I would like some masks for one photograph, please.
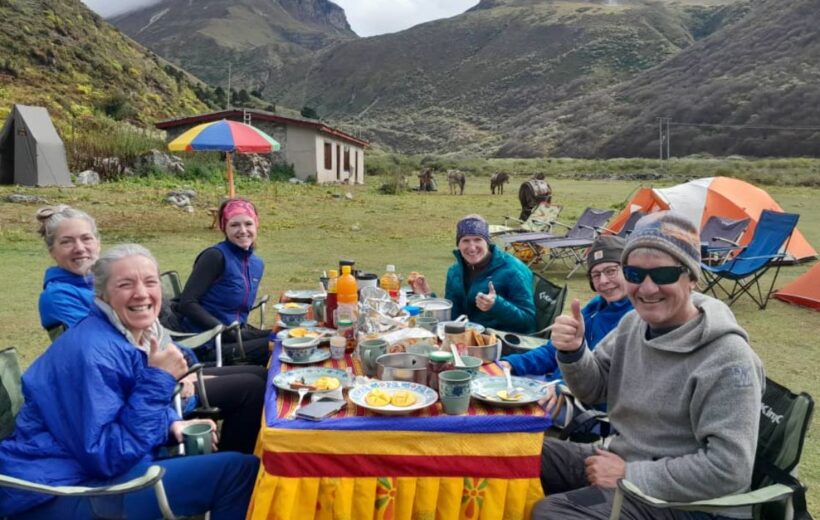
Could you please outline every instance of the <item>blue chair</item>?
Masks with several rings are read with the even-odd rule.
[[[730,306],[744,294],[748,294],[761,309],[765,308],[772,292],[790,239],[800,215],[763,210],[751,241],[734,257],[717,266],[710,266],[702,263],[701,267],[707,283],[704,292],[711,291],[717,298],[719,289],[727,299]],[[761,288],[760,280],[773,265],[777,265],[769,289],[764,292]]]

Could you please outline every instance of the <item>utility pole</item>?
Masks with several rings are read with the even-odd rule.
[[[671,138],[669,126],[670,124],[670,118],[666,117],[657,117],[658,124],[659,156],[659,167],[664,167],[664,160],[669,160],[670,156],[670,142]]]
[[[231,107],[231,67],[232,64],[229,61],[228,68],[228,75],[227,90],[227,94],[226,109],[230,109]]]

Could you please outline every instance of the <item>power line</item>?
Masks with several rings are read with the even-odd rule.
[[[693,123],[681,122],[668,120],[667,124],[671,126],[705,127],[718,128],[744,129],[767,130],[779,130],[802,131],[820,131],[820,127],[802,126],[788,127],[790,126],[778,126],[772,125],[768,126],[764,125],[748,125],[726,124]]]

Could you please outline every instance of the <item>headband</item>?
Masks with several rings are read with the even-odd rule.
[[[227,226],[227,222],[237,215],[245,214],[251,217],[256,225],[258,226],[258,215],[252,203],[243,199],[234,199],[227,202],[224,207],[219,224],[220,226],[220,230],[224,232]]]

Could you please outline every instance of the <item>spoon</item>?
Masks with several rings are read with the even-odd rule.
[[[455,367],[457,367],[462,368],[466,366],[463,361],[458,352],[458,350],[454,344],[450,344],[450,348],[453,354]]]
[[[295,419],[296,414],[301,407],[304,398],[310,390],[305,387],[301,387],[297,389],[298,393],[298,401],[297,405],[291,413],[288,419]]]
[[[501,364],[500,362],[496,362],[503,372],[506,380],[506,394],[509,399],[517,399],[518,393],[514,388],[512,384],[510,369],[506,366]]]

